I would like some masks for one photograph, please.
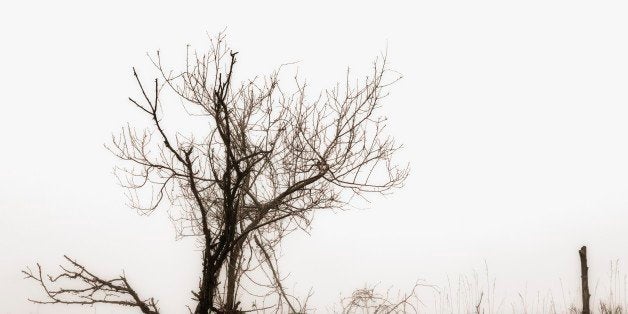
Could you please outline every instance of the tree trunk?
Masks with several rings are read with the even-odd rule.
[[[203,254],[203,266],[201,282],[199,289],[198,296],[198,303],[194,312],[194,314],[206,314],[211,313],[211,310],[216,306],[213,304],[214,300],[214,296],[218,278],[216,273],[211,266],[210,260],[211,256],[208,247]]]
[[[240,257],[239,254],[240,249],[239,246],[235,246],[230,255],[227,270],[227,277],[226,275],[227,283],[227,291],[225,309],[228,313],[234,313],[237,311],[236,300],[236,287],[238,272],[238,262]]]
[[[582,314],[591,314],[590,309],[589,302],[590,296],[588,284],[588,271],[586,251],[586,246],[582,246],[579,251],[581,270],[581,275],[582,297]]]

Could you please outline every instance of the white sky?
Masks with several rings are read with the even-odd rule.
[[[405,76],[393,89],[384,106],[394,136],[406,146],[400,157],[410,162],[412,171],[405,187],[387,198],[373,198],[370,209],[318,215],[310,236],[294,234],[284,246],[283,268],[301,295],[314,288],[312,303],[322,312],[344,294],[367,283],[406,288],[421,278],[436,285],[462,274],[483,273],[486,261],[490,277],[496,279],[497,296],[509,304],[519,292],[531,295],[551,289],[556,299],[562,299],[560,279],[571,294],[578,294],[578,247],[588,244],[593,281],[604,285],[611,260],[628,261],[628,18],[628,3],[621,1],[546,1],[317,2],[312,3],[278,2],[109,1],[89,4],[85,1],[24,1],[0,4],[0,142],[0,313],[70,313],[68,308],[28,304],[24,298],[37,294],[35,283],[22,280],[20,269],[37,261],[52,270],[66,253],[104,274],[116,275],[123,268],[142,294],[159,299],[164,313],[182,313],[196,283],[199,266],[193,240],[176,241],[165,211],[143,218],[124,206],[125,199],[111,172],[116,160],[103,146],[120,127],[138,115],[126,99],[136,91],[130,68],[150,69],[145,53],[158,49],[174,57],[183,57],[186,43],[200,47],[208,36],[226,28],[230,45],[240,52],[240,74],[265,74],[284,62],[300,60],[299,72],[317,87],[329,86],[342,78],[347,65],[365,75],[372,59],[387,47],[391,66]],[[78,307],[75,313],[92,313],[93,309]],[[97,313],[110,313],[112,308],[99,308]]]

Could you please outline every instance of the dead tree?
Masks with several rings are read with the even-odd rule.
[[[162,63],[162,57],[158,51],[151,59],[161,76],[147,85],[133,69],[139,97],[128,100],[150,119],[151,126],[141,131],[129,125],[114,137],[109,149],[125,163],[118,178],[128,188],[131,204],[142,213],[150,213],[163,203],[182,209],[173,216],[179,235],[197,237],[202,248],[201,269],[198,289],[193,293],[196,304],[194,313],[234,313],[240,310],[238,299],[242,279],[256,269],[266,268],[272,288],[293,312],[299,309],[282,288],[272,250],[285,234],[299,228],[308,228],[313,212],[323,209],[343,209],[355,196],[363,198],[370,193],[385,193],[403,184],[408,172],[408,167],[398,167],[391,159],[400,146],[384,133],[386,121],[378,112],[388,87],[400,77],[387,68],[385,55],[375,61],[370,75],[361,80],[350,79],[349,70],[345,81],[321,92],[313,98],[308,97],[306,84],[297,78],[280,82],[281,67],[269,76],[236,83],[234,78],[238,54],[227,47],[222,34],[211,41],[210,49],[204,53],[188,51],[185,69],[181,71],[168,70]],[[181,101],[189,120],[183,125],[169,124],[166,113],[180,107]],[[144,187],[151,191],[147,202],[141,202]],[[171,92],[177,101],[164,100],[164,92]]]

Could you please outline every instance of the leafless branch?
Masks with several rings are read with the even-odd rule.
[[[34,271],[29,268],[22,271],[26,279],[32,279],[39,283],[46,295],[45,299],[41,300],[29,299],[32,302],[40,304],[76,304],[81,305],[110,304],[126,306],[139,308],[144,314],[158,314],[159,312],[156,301],[152,298],[144,299],[140,298],[138,294],[129,284],[127,278],[123,275],[113,279],[103,279],[95,275],[76,261],[64,255],[65,260],[69,263],[69,266],[60,266],[62,272],[56,276],[48,275],[44,275],[41,265],[37,264],[37,269]]]

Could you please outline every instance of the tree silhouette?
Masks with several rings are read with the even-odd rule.
[[[117,173],[121,183],[127,188],[131,206],[148,215],[162,204],[177,209],[173,217],[178,235],[196,237],[202,249],[202,270],[197,289],[192,293],[196,304],[193,313],[236,313],[243,310],[239,301],[246,285],[256,285],[267,289],[274,298],[274,308],[300,312],[306,310],[306,302],[290,296],[281,284],[275,248],[284,236],[293,230],[307,228],[315,211],[323,209],[343,209],[356,197],[364,198],[368,193],[385,193],[403,184],[408,172],[407,167],[399,167],[390,159],[400,146],[384,133],[386,119],[378,113],[388,86],[398,80],[399,75],[387,68],[385,54],[373,63],[372,74],[361,80],[352,80],[348,70],[345,80],[311,98],[307,94],[307,85],[296,77],[287,84],[280,80],[282,67],[268,76],[235,83],[234,76],[238,54],[227,47],[223,34],[211,40],[210,49],[203,53],[188,50],[185,67],[181,72],[164,68],[159,50],[151,59],[161,76],[147,85],[133,68],[140,98],[128,98],[151,122],[151,126],[140,131],[128,124],[107,147],[125,163]],[[46,292],[47,300],[34,302],[74,304],[110,303],[137,307],[144,313],[158,313],[157,303],[151,298],[142,300],[123,276],[108,281],[90,273],[79,263],[66,257],[72,266],[56,277],[44,277],[38,264],[38,271],[25,270],[27,277],[38,281]],[[187,119],[183,124],[170,123],[165,114],[179,107],[182,101]],[[49,288],[50,285],[62,286],[67,280],[83,282],[84,288]],[[165,101],[162,94],[171,92],[179,101]],[[261,274],[268,278],[266,285],[256,277]]]

